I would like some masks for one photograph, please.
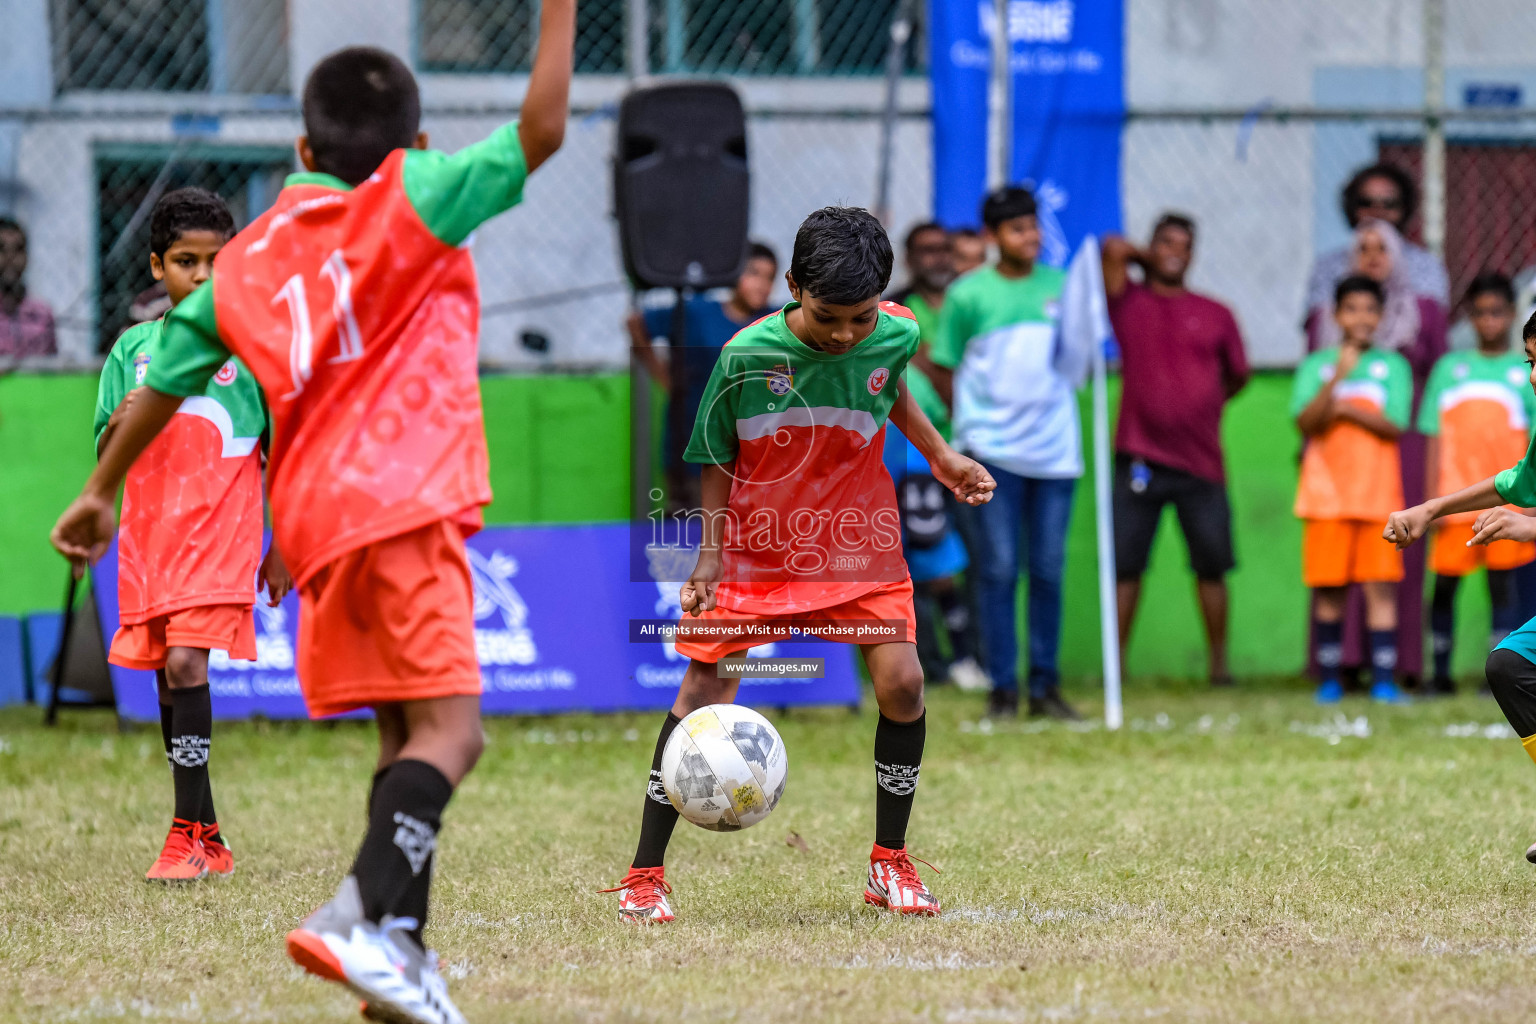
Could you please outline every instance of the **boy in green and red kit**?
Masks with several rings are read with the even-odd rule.
[[[261,446],[268,431],[267,409],[257,382],[245,366],[231,357],[199,393],[186,398],[161,434],[147,447],[126,477],[119,542],[119,625],[108,658],[121,667],[156,671],[164,742],[176,792],[173,822],[160,854],[146,875],[148,881],[177,882],[233,873],[233,856],[217,822],[209,779],[212,709],[207,674],[210,649],[226,650],[233,659],[256,659],[253,607],[258,563],[270,602],[276,605],[292,585],[275,545],[262,560],[263,514]],[[215,257],[234,233],[233,217],[221,198],[197,187],[165,193],[152,211],[150,267],[154,277],[164,283],[173,308],[210,277]],[[164,320],[156,320],[131,327],[116,343],[102,371],[95,417],[96,448],[100,454],[141,391]]]
[[[882,225],[864,209],[831,207],[812,213],[798,229],[787,281],[793,302],[743,330],[725,347],[710,379],[684,458],[702,466],[703,535],[696,567],[681,592],[681,607],[702,629],[680,625],[675,649],[692,660],[657,739],[635,858],[617,887],[621,920],[659,924],[673,919],[662,860],[679,815],[661,789],[662,750],[683,717],[702,706],[734,701],[740,680],[720,674],[720,659],[788,636],[788,625],[829,623],[851,631],[868,622],[888,625],[889,639],[851,632],[831,638],[860,644],[880,712],[873,743],[876,780],[875,833],[865,894],[866,902],[903,914],[937,915],[940,907],[919,876],[904,844],[925,740],[923,672],[916,653],[912,583],[904,562],[894,488],[882,460],[887,417],[919,448],[938,480],[970,505],[987,502],[995,483],[981,465],[951,449],[920,409],[901,376],[918,348],[918,326],[908,309],[879,299],[889,281],[894,256]]]
[[[379,758],[368,794],[366,835],[335,896],[287,935],[287,953],[303,970],[357,992],[370,1019],[417,1024],[463,1024],[423,937],[443,813],[483,750],[472,584],[464,537],[478,529],[491,494],[478,374],[479,296],[469,238],[479,225],[520,202],[526,178],[561,147],[568,119],[575,32],[575,0],[542,0],[538,41],[519,120],[452,154],[428,150],[415,76],[399,57],[372,47],[352,47],[329,54],[311,69],[302,97],[305,134],[296,144],[305,172],[289,176],[273,205],[220,251],[213,276],[170,313],[145,377],[146,390],[103,449],[97,469],[52,532],[54,547],[77,563],[98,557],[112,536],[114,489],[139,451],[163,428],[184,396],[199,394],[234,352],[261,383],[273,424],[269,481],[274,530],[301,592],[297,676],[312,718],[370,707],[380,735]]]
[[[1426,490],[1432,497],[1451,494],[1493,475],[1521,458],[1530,440],[1536,405],[1523,353],[1510,351],[1510,332],[1514,319],[1514,290],[1508,277],[1490,272],[1474,279],[1466,292],[1465,305],[1478,339],[1477,350],[1451,352],[1439,359],[1430,376],[1419,411],[1418,430],[1428,438]],[[1445,517],[1437,527],[1430,562],[1436,578],[1429,616],[1434,673],[1426,692],[1436,695],[1452,694],[1456,689],[1450,673],[1453,646],[1455,600],[1462,578],[1485,566],[1491,606],[1491,648],[1520,624],[1514,570],[1536,559],[1536,543],[1501,540],[1485,545],[1470,545],[1476,513],[1465,512]]]

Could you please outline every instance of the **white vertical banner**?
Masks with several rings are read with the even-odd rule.
[[[1112,467],[1105,346],[1112,333],[1108,316],[1099,247],[1094,235],[1086,236],[1071,262],[1063,294],[1061,332],[1055,368],[1079,387],[1091,376],[1094,492],[1098,559],[1105,725],[1110,730],[1119,729],[1123,723],[1112,505]]]

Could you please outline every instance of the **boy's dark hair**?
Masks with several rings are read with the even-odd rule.
[[[864,208],[831,206],[815,211],[806,218],[797,231],[789,270],[802,290],[821,301],[834,305],[855,305],[881,295],[888,286],[894,262],[894,255],[885,228]]]
[[[987,194],[981,208],[981,220],[988,229],[996,229],[1003,221],[1026,216],[1035,216],[1037,212],[1037,205],[1034,195],[1029,189],[1019,186],[1006,186]]]
[[[948,233],[942,225],[934,221],[919,222],[910,228],[904,237],[904,251],[910,254],[919,236],[925,233],[936,231],[948,237]]]
[[[1162,214],[1154,225],[1151,235],[1154,239],[1163,229],[1170,228],[1181,230],[1188,234],[1192,244],[1196,237],[1196,227],[1194,219],[1188,215],[1173,211],[1169,211]]]
[[[1378,163],[1360,169],[1346,184],[1341,195],[1343,212],[1349,226],[1353,229],[1359,225],[1359,212],[1363,204],[1363,188],[1366,182],[1374,178],[1384,178],[1392,181],[1398,189],[1402,205],[1402,223],[1406,224],[1417,210],[1418,190],[1412,178],[1400,168],[1392,164]]]
[[[1528,340],[1536,336],[1536,313],[1533,313],[1531,317],[1525,323],[1522,330],[1522,340]]]
[[[328,173],[355,187],[368,179],[392,151],[412,146],[419,131],[421,107],[418,86],[409,68],[395,55],[374,47],[348,47],[324,57],[309,74],[304,87],[302,108],[305,131],[317,170]]]
[[[167,250],[187,232],[205,230],[231,237],[236,229],[233,217],[225,201],[215,193],[196,187],[186,187],[163,194],[155,206],[150,219],[150,246],[152,254],[163,258]]]
[[[1463,302],[1469,306],[1480,296],[1486,294],[1497,294],[1513,307],[1516,300],[1514,288],[1510,278],[1499,272],[1486,271],[1473,278],[1465,292]]]
[[[1335,311],[1341,306],[1345,298],[1352,294],[1361,293],[1369,294],[1374,297],[1379,308],[1385,305],[1385,294],[1380,284],[1372,278],[1358,274],[1345,277],[1336,286],[1334,293],[1334,305]]]
[[[758,259],[767,259],[777,267],[778,261],[775,251],[765,243],[753,240],[748,242],[747,251],[747,261]]]

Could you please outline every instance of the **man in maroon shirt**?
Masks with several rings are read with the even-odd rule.
[[[1184,281],[1192,257],[1195,228],[1190,218],[1170,212],[1159,219],[1145,251],[1118,237],[1105,238],[1102,249],[1104,280],[1112,325],[1122,353],[1123,389],[1116,439],[1116,470],[1113,497],[1122,660],[1137,608],[1143,574],[1164,506],[1172,502],[1184,533],[1209,646],[1210,679],[1214,686],[1230,685],[1226,641],[1228,600],[1225,576],[1235,566],[1219,429],[1224,404],[1247,383],[1250,373],[1237,323],[1226,305],[1187,290]],[[1127,271],[1133,262],[1142,268],[1143,283],[1132,282]]]

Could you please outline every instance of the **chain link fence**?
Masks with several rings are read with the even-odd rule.
[[[241,224],[265,210],[293,165],[292,140],[301,131],[294,94],[314,59],[340,45],[365,40],[410,55],[423,81],[426,127],[436,146],[454,150],[513,117],[532,55],[538,0],[0,0],[0,18],[24,59],[5,68],[0,103],[0,211],[22,221],[30,235],[29,289],[55,310],[63,360],[96,359],[134,319],[159,313],[147,260],[148,211],[164,190],[195,183],[225,195]],[[729,75],[748,98],[753,232],[785,258],[800,218],[826,202],[872,204],[880,174],[882,83],[891,20],[904,0],[581,0],[575,107],[565,149],[531,180],[523,207],[483,228],[474,241],[484,304],[482,353],[487,365],[519,370],[618,368],[628,359],[622,317],[633,299],[623,278],[610,210],[614,106],[631,78],[644,73]],[[1385,159],[1418,177],[1429,121],[1411,112],[1413,94],[1344,88],[1386,109],[1133,109],[1126,119],[1121,180],[1126,230],[1139,239],[1166,208],[1190,213],[1200,224],[1193,284],[1236,308],[1257,365],[1292,366],[1302,351],[1308,272],[1316,257],[1348,243],[1339,192],[1356,168]],[[1508,107],[1446,114],[1446,261],[1453,298],[1482,269],[1520,274],[1536,262],[1536,117],[1515,85],[1513,95],[1476,97]],[[1233,46],[1263,54],[1267,35],[1278,39],[1272,59],[1254,60],[1254,75],[1276,76],[1297,45],[1409,67],[1423,49],[1418,0],[1387,0],[1311,34],[1290,14],[1232,0],[1182,0],[1163,8],[1127,0],[1127,43],[1184,54],[1161,97],[1194,87],[1193,69]],[[923,76],[927,46],[920,19],[898,62],[905,75],[894,133],[889,227],[898,235],[931,211],[931,141]],[[1451,3],[1449,62],[1504,58],[1508,40]],[[1126,88],[1133,100],[1145,87],[1133,58]],[[1507,3],[1510,26],[1533,19]]]

